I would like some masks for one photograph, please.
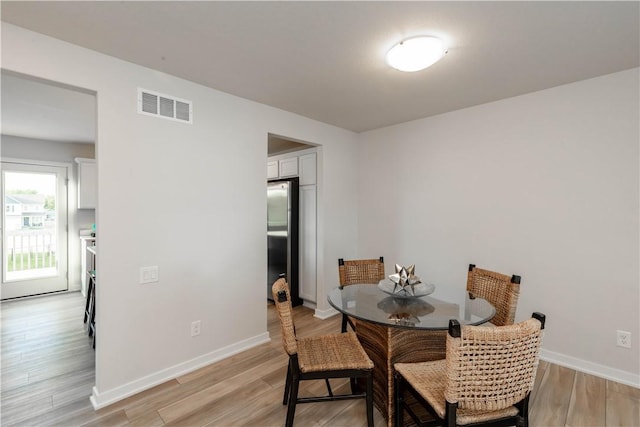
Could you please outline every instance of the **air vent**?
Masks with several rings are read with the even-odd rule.
[[[158,117],[165,118],[181,122],[192,123],[192,102],[180,99],[144,89],[138,88],[138,112],[142,114],[151,115]]]

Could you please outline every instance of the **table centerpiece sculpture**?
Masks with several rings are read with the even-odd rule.
[[[422,283],[421,279],[415,275],[415,264],[406,267],[396,264],[395,267],[395,274],[390,275],[389,278],[392,283],[386,282],[380,282],[379,288],[385,292],[395,297],[406,298],[425,296],[433,292],[436,287],[432,284],[428,284]]]

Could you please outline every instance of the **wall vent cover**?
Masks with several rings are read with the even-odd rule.
[[[193,123],[192,116],[193,115],[192,102],[167,95],[162,94],[144,89],[138,88],[138,113],[149,115],[187,123]]]

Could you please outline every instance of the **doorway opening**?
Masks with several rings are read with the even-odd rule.
[[[32,76],[1,70],[2,90],[2,184],[2,263],[0,291],[2,300],[53,292],[80,290],[81,273],[80,230],[91,229],[95,221],[95,209],[78,209],[78,176],[75,158],[95,158],[97,110],[95,92]]]
[[[66,167],[3,162],[2,170],[3,227],[2,232],[3,251],[2,268],[2,299],[7,299],[68,290],[67,257],[67,189],[66,184],[68,172]]]
[[[8,360],[7,363],[20,367],[21,372],[36,371],[41,382],[33,382],[36,388],[42,383],[79,385],[75,392],[79,401],[88,402],[95,382],[95,352],[82,317],[86,301],[81,292],[81,241],[82,231],[91,229],[96,220],[95,209],[80,209],[78,202],[78,168],[74,158],[96,158],[97,92],[2,69],[2,164],[0,189],[2,200],[2,264],[0,290],[3,310],[2,329],[12,328],[30,339],[16,341],[16,351],[33,354],[35,358]],[[68,352],[68,363],[60,370],[59,361],[47,353],[51,336],[65,336],[71,330],[75,338],[56,344],[55,353]],[[9,385],[3,391],[31,386],[17,382]],[[86,346],[79,345],[75,335],[86,337]],[[28,412],[33,402],[16,402],[17,406],[25,405]],[[45,344],[37,339],[42,335],[49,338]],[[3,410],[10,405],[3,401]]]
[[[285,277],[290,288],[293,305],[303,304],[311,308],[315,308],[317,296],[316,292],[317,238],[317,186],[316,167],[318,146],[295,139],[269,134],[268,139],[267,182],[267,261],[268,266],[266,274],[268,299],[272,300],[271,287],[279,277]]]

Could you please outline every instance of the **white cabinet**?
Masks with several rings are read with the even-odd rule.
[[[95,159],[76,158],[75,160],[78,164],[78,209],[95,209],[97,204],[97,172]]]
[[[271,179],[278,178],[279,176],[279,168],[278,161],[269,161],[267,164],[267,179]]]
[[[300,185],[311,185],[316,184],[316,153],[309,153],[299,157],[299,164],[300,172],[299,176],[300,180]]]
[[[284,177],[290,177],[298,175],[298,157],[292,157],[280,160],[279,161],[279,177],[283,178]]]
[[[297,157],[293,157],[276,160],[267,161],[267,179],[273,179],[300,176],[300,185],[311,185],[316,184],[316,153],[310,153]]]
[[[267,161],[267,178],[272,179],[292,177],[298,176],[298,157],[293,157],[280,160]]]
[[[299,186],[299,201],[300,205],[299,218],[299,265],[300,269],[299,292],[299,296],[306,301],[312,302],[316,302],[317,297],[316,271],[316,242],[317,238],[316,233],[316,185]]]

